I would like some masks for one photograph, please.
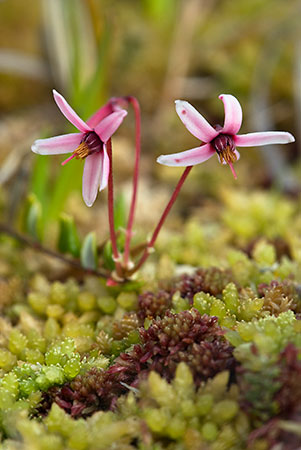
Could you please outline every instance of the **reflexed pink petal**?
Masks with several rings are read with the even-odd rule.
[[[224,104],[225,116],[223,130],[222,132],[227,134],[234,135],[238,132],[241,126],[242,120],[242,109],[240,104],[238,100],[234,96],[226,94],[223,94],[218,97],[222,100]]]
[[[84,167],[82,183],[82,190],[83,198],[87,206],[92,206],[96,198],[100,181],[101,172],[103,156],[103,152],[97,152],[88,156],[86,159]]]
[[[33,143],[31,148],[33,152],[42,155],[52,155],[69,153],[75,150],[81,142],[83,135],[82,133],[73,133],[71,134],[62,135],[46,139],[41,139],[37,140]]]
[[[109,158],[104,144],[103,151],[103,156],[101,172],[101,179],[100,184],[99,191],[103,190],[107,185],[108,184],[109,170]]]
[[[185,167],[190,166],[201,163],[209,159],[215,154],[215,150],[211,146],[210,144],[206,144],[202,146],[192,149],[186,151],[168,155],[162,155],[157,158],[157,162],[164,165],[170,166],[174,166]]]
[[[114,112],[105,118],[95,127],[95,131],[103,142],[106,143],[108,140],[115,132],[121,124],[124,118],[127,114],[127,111],[123,110],[118,111]]]
[[[203,142],[208,143],[218,135],[218,133],[207,121],[195,108],[186,101],[176,100],[176,111],[181,120],[186,127],[192,134]]]
[[[91,129],[77,114],[71,107],[64,98],[64,97],[55,90],[53,90],[53,93],[55,101],[62,113],[72,124],[82,132],[92,131],[91,130]]]
[[[238,146],[246,147],[251,146],[259,146],[273,144],[283,144],[290,143],[296,141],[293,135],[287,132],[276,132],[272,131],[270,132],[257,132],[234,136],[235,144]]]
[[[113,112],[114,112],[113,107],[111,102],[110,101],[102,107],[97,111],[87,120],[87,124],[92,128],[95,128],[99,123],[102,120]]]

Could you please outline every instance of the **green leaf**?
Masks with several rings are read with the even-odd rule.
[[[87,269],[91,269],[96,270],[97,268],[97,264],[98,260],[97,251],[96,236],[94,232],[90,232],[85,238],[82,245],[80,253],[80,258],[82,266]]]
[[[159,24],[162,26],[163,24],[170,23],[174,17],[177,10],[178,4],[178,0],[143,0],[144,9],[148,16],[152,19],[157,23],[159,20]]]
[[[49,184],[50,174],[51,158],[39,155],[35,155],[34,168],[32,174],[30,186],[30,191],[34,193],[39,201],[45,206],[47,206],[47,204],[49,193]],[[45,211],[43,209],[43,215],[45,215]],[[48,135],[44,136],[48,138]]]
[[[120,194],[121,195],[118,195],[114,203],[114,221],[115,229],[117,230],[121,228],[125,228],[126,226],[127,221],[126,210],[126,205],[124,195]]]
[[[84,117],[89,117],[99,106],[103,102],[107,99],[108,94],[106,90],[110,71],[108,69],[110,65],[109,61],[110,55],[110,43],[112,42],[110,28],[109,24],[103,23],[102,32],[98,42],[96,66],[95,72],[86,86],[77,96],[76,100],[83,113]]]
[[[42,208],[41,204],[37,198],[34,194],[30,194],[26,200],[25,209],[23,219],[23,228],[30,236],[39,241],[41,240],[42,236]]]
[[[112,271],[115,267],[115,264],[113,258],[112,248],[111,241],[108,241],[104,246],[102,254],[104,265],[104,267]]]
[[[75,257],[79,257],[80,253],[80,240],[76,228],[73,217],[70,216],[62,212],[59,219],[59,228],[60,226],[59,233],[58,243],[57,245],[60,252],[65,253],[69,253]]]
[[[49,200],[49,211],[48,215],[49,219],[57,219],[61,211],[68,196],[72,190],[79,190],[81,182],[83,166],[82,161],[68,164],[62,169],[60,168],[57,176],[54,183],[52,194]]]

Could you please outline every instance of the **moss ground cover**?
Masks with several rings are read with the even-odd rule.
[[[272,448],[297,449],[300,443],[301,365],[300,231],[301,225],[295,200],[271,193],[251,193],[247,195],[233,193],[223,199],[222,208],[201,222],[197,216],[190,218],[180,231],[170,230],[159,238],[155,259],[147,263],[136,282],[126,286],[108,288],[97,277],[53,279],[42,269],[38,272],[20,262],[26,253],[10,239],[2,236],[0,245],[2,277],[0,281],[0,430],[3,449],[163,449],[267,449]]]

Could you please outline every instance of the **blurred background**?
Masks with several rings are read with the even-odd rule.
[[[0,7],[0,198],[2,220],[11,223],[18,221],[28,195],[32,193],[43,208],[42,221],[47,234],[52,235],[51,224],[63,210],[69,212],[84,230],[91,230],[91,219],[101,235],[106,233],[105,216],[106,192],[101,193],[92,209],[86,207],[81,198],[81,161],[75,161],[61,168],[61,156],[47,157],[34,155],[29,148],[35,139],[61,134],[73,130],[54,104],[51,91],[53,87],[62,93],[82,118],[86,119],[112,96],[133,95],[139,99],[142,112],[142,178],[139,195],[138,224],[154,224],[154,209],[159,215],[182,170],[157,165],[155,159],[161,154],[181,151],[198,145],[196,140],[183,126],[175,113],[174,99],[188,99],[212,124],[223,123],[223,106],[217,95],[230,92],[240,100],[244,114],[242,132],[270,130],[289,131],[297,137],[294,145],[242,149],[241,159],[236,166],[238,181],[233,180],[231,172],[213,159],[194,168],[175,209],[183,218],[207,205],[210,199],[216,204],[229,186],[246,191],[271,188],[293,195],[297,194],[300,177],[301,53],[300,0],[34,0],[27,2],[16,0],[1,0]],[[123,195],[125,204],[130,197],[131,175],[134,159],[134,117],[131,113],[114,138],[113,146],[117,196]]]

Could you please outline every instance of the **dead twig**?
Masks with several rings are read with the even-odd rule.
[[[65,256],[45,247],[38,242],[12,229],[7,225],[3,223],[0,223],[0,232],[9,236],[15,239],[19,242],[26,246],[33,248],[35,250],[53,258],[55,258],[79,270],[88,274],[98,276],[107,279],[109,278],[109,272],[99,269],[91,269],[85,268],[81,265],[79,261]]]

